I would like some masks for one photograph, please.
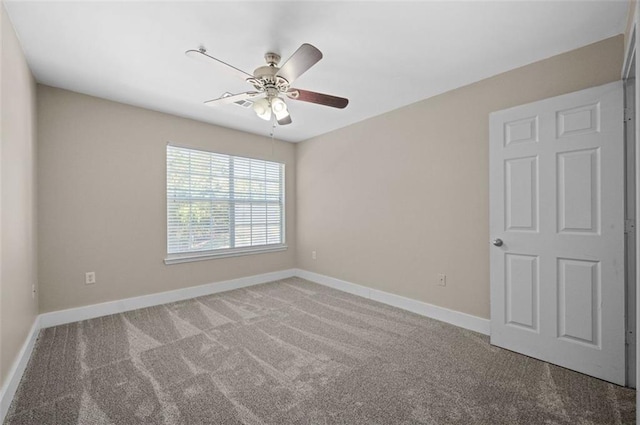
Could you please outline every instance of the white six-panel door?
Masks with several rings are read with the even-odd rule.
[[[493,113],[490,117],[490,170],[491,294],[491,344],[512,350],[622,385],[625,383],[624,258],[623,90],[621,82],[617,82]]]

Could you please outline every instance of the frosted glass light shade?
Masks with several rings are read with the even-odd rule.
[[[259,117],[267,121],[271,119],[271,107],[268,100],[265,98],[255,101],[253,105],[253,109],[257,115]]]

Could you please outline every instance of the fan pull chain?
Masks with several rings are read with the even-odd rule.
[[[274,156],[274,146],[275,144],[274,139],[274,135],[276,126],[276,122],[274,120],[270,134],[272,144],[271,145],[272,150],[271,155],[273,159]]]

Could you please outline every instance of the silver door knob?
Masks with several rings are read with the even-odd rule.
[[[497,238],[492,240],[492,244],[499,247],[503,245],[503,241],[501,239]]]

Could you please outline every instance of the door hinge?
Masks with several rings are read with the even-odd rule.
[[[624,116],[623,120],[626,122],[632,120],[634,115],[633,110],[632,108],[626,107],[624,109]]]
[[[635,341],[635,335],[633,331],[628,330],[626,333],[625,343],[628,345],[633,344]]]
[[[626,219],[625,222],[625,233],[631,233],[635,232],[635,220],[631,219]]]

